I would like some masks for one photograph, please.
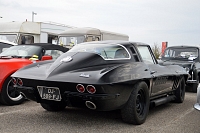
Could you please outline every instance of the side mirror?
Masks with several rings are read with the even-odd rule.
[[[47,60],[52,60],[52,56],[48,55],[42,56],[42,60],[41,58],[42,61]]]

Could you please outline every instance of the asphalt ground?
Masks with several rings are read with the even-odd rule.
[[[118,111],[100,112],[87,109],[69,108],[68,106],[64,111],[58,112],[49,112],[43,109],[38,103],[31,101],[25,101],[23,104],[15,106],[8,106],[0,105],[0,133],[200,133],[200,111],[194,110],[193,106],[196,102],[196,93],[186,92],[186,96],[184,102],[181,104],[173,103],[169,103],[155,107],[156,108],[151,108],[148,116],[144,124],[140,125],[133,125],[125,123],[121,120],[120,112]]]

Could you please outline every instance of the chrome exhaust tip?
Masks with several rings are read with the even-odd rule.
[[[92,102],[90,101],[86,101],[85,103],[87,108],[94,110],[96,109],[96,105]]]

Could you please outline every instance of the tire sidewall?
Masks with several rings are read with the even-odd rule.
[[[133,90],[132,94],[134,101],[133,103],[134,107],[133,112],[134,110],[133,114],[134,113],[136,117],[136,121],[139,123],[143,123],[145,121],[149,111],[149,93],[148,88],[146,84],[147,83],[141,82],[138,86],[138,87],[135,91],[135,93]],[[138,116],[137,111],[135,107],[136,107],[136,102],[137,98],[136,94],[138,94],[138,93],[141,89],[144,93],[145,97],[145,107],[143,113],[143,115],[142,116]]]
[[[175,95],[176,97],[175,102],[180,103],[182,103],[184,101],[185,95],[185,80],[183,76],[180,80],[180,81],[179,85],[175,91]]]
[[[124,108],[121,109],[121,112],[122,118],[125,122],[133,124],[137,124],[138,125],[144,123],[148,114],[149,110],[149,103],[150,105],[149,96],[149,92],[147,84],[144,82],[140,82],[136,84],[135,84],[133,88],[133,91],[132,91],[130,96],[129,99],[124,107]],[[145,100],[144,108],[142,112],[142,115],[139,115],[137,112],[137,107],[136,109],[137,102],[136,104],[137,98],[137,96],[139,91],[145,92],[144,93]]]

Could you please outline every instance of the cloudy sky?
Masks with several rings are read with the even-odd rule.
[[[167,41],[169,46],[178,45],[200,45],[200,0],[130,0],[0,0],[0,22],[19,21],[26,21],[24,20],[32,21],[32,10],[38,14],[34,16],[34,21],[41,22],[45,22],[49,21],[68,25],[78,27],[91,27],[109,31],[121,33],[129,35],[129,41],[143,42],[152,45],[157,44],[161,45],[161,43]]]

